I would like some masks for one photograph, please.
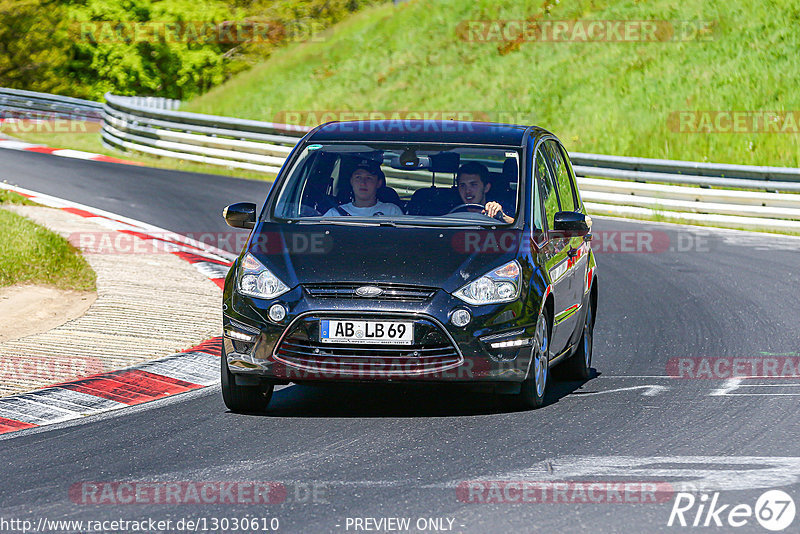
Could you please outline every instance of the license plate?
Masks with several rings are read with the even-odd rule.
[[[320,320],[320,341],[324,343],[384,344],[411,345],[413,341],[413,323],[398,321],[370,321],[348,320]]]

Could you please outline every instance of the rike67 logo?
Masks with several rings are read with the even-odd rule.
[[[712,494],[704,493],[697,495],[691,493],[681,492],[677,494],[668,521],[667,526],[698,527],[742,527],[753,523],[753,519],[764,528],[771,531],[783,531],[793,523],[796,513],[796,507],[793,499],[786,492],[779,490],[769,490],[759,496],[754,505],[744,503],[734,504],[721,502],[719,491]]]

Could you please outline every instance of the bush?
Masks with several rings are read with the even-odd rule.
[[[55,93],[98,100],[108,91],[126,95],[159,96],[186,100],[203,93],[269,56],[276,46],[310,37],[363,6],[380,0],[242,0],[231,2],[218,0],[0,0],[0,86]]]

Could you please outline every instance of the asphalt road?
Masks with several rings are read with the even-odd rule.
[[[800,239],[604,219],[596,220],[599,291],[594,357],[595,377],[586,383],[554,382],[545,407],[535,411],[511,412],[495,397],[456,389],[365,386],[331,387],[287,387],[277,391],[267,415],[251,416],[228,413],[216,387],[77,423],[15,433],[0,441],[0,465],[5,465],[0,490],[0,520],[172,520],[171,533],[182,518],[204,521],[210,529],[214,518],[264,518],[257,531],[277,517],[281,532],[410,532],[443,530],[470,532],[649,532],[658,531],[769,532],[752,516],[739,528],[727,523],[733,504],[754,505],[767,489],[782,489],[800,506],[800,381],[796,378],[727,380],[722,366],[708,378],[672,378],[680,358],[781,358],[784,363],[799,355]],[[266,184],[209,176],[61,159],[44,155],[0,151],[0,178],[27,188],[87,204],[178,231],[223,230],[219,209],[233,200],[264,200]],[[110,492],[102,504],[91,504],[93,483],[116,482],[181,483],[182,490],[202,482],[276,482],[278,502],[267,504],[125,504]],[[540,495],[497,491],[503,481],[568,482],[565,493],[551,493],[550,503],[534,502]],[[613,485],[591,497],[624,502],[582,502],[580,482],[628,483],[628,492],[616,493]],[[633,252],[619,252],[641,235],[654,237],[655,250],[633,246]],[[643,482],[666,484],[667,493],[655,495],[637,490]],[[408,530],[395,524],[369,522],[364,519],[409,518]],[[673,515],[675,505],[686,506],[684,528]],[[718,516],[706,518],[716,492],[716,507],[728,505]],[[800,532],[800,516],[785,531]],[[216,531],[235,531],[231,521]],[[702,505],[697,527],[690,527]],[[512,502],[474,502],[487,498]],[[780,506],[769,496],[767,507]]]
[[[93,162],[32,152],[0,150],[0,180],[61,198],[90,205],[107,211],[160,226],[168,230],[185,233],[231,230],[221,217],[222,209],[229,204],[240,201],[252,200],[260,205],[266,197],[271,183],[215,175],[188,173],[144,167],[101,162]]]

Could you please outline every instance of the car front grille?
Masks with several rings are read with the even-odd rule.
[[[304,284],[304,288],[312,297],[319,298],[364,299],[389,301],[422,302],[432,297],[437,292],[435,288],[402,284],[344,283],[327,283],[325,284]],[[381,295],[363,297],[355,293],[357,289],[366,286],[379,287],[382,291]]]
[[[319,323],[321,316],[316,315],[304,317],[293,325],[277,346],[274,353],[274,358],[287,366],[308,372],[307,378],[372,378],[427,375],[455,367],[463,363],[463,357],[439,324],[429,319],[414,317],[415,341],[413,345],[374,345],[323,343],[319,341]],[[383,320],[409,320],[408,316],[382,316]],[[342,318],[338,316],[324,318]]]
[[[459,364],[460,357],[453,347],[448,345],[415,348],[389,349],[361,348],[337,348],[290,338],[283,341],[277,353],[281,360],[296,367],[319,372],[323,378],[326,373],[339,373],[343,375],[371,376],[375,377],[424,374],[443,370]]]

